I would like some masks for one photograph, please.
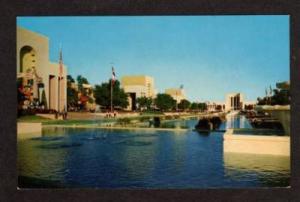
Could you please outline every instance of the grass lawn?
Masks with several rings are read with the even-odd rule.
[[[165,116],[161,113],[159,113],[153,112],[155,113],[149,112],[147,112],[140,115],[132,117],[109,118],[104,118],[100,120],[99,119],[95,120],[82,120],[78,119],[66,120],[54,120],[34,115],[31,115],[23,116],[17,119],[18,122],[40,122],[44,125],[76,125],[95,124],[111,122],[116,122],[121,123],[125,122],[128,123],[135,120],[139,122],[145,122],[150,121],[148,120],[154,116],[164,117],[162,116]]]
[[[27,116],[22,116],[17,119],[17,122],[43,122],[41,123],[51,121],[53,120],[50,119],[34,115],[25,115]]]

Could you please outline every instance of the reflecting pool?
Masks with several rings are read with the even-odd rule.
[[[19,187],[84,187],[91,188],[95,187],[102,188],[179,188],[240,187],[284,187],[289,186],[290,172],[290,161],[289,157],[261,155],[246,155],[223,153],[223,133],[200,134],[192,130],[176,131],[138,130],[86,129],[58,128],[45,128],[41,137],[35,137],[18,141],[18,163]],[[172,122],[178,127],[192,128],[198,120],[185,120],[185,123],[179,122]],[[223,123],[221,128],[227,128],[227,123]],[[245,126],[245,123],[239,125]]]

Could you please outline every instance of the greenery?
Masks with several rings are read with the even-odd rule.
[[[198,103],[198,109],[202,111],[208,110],[207,109],[207,104],[205,103]]]
[[[79,91],[80,92],[85,95],[85,92],[83,90],[83,84],[89,84],[88,80],[84,77],[80,75],[78,75],[77,78],[78,89]]]
[[[174,108],[175,108],[176,104],[176,100],[173,99],[170,95],[166,94],[162,94],[164,93],[160,94],[157,94],[157,96],[155,100],[154,101],[154,102],[156,106],[157,107],[162,111],[166,111],[171,109]]]
[[[96,85],[94,91],[94,96],[96,100],[96,103],[109,109],[111,104],[111,80],[107,83],[103,83],[100,85]],[[113,105],[114,107],[119,106],[117,107],[125,108],[129,105],[128,101],[128,97],[124,90],[120,88],[120,83],[117,79],[114,83],[113,88]]]
[[[289,88],[285,87],[286,88],[277,88],[273,90],[273,92],[272,96],[267,96],[262,98],[258,97],[257,99],[258,101],[258,105],[289,105],[290,103],[290,92]]]
[[[67,79],[68,83],[70,82],[71,83],[75,83],[75,82],[74,78],[70,75],[67,75]]]
[[[34,115],[23,115],[25,116],[21,116],[16,120],[19,122],[44,122],[51,121],[51,119],[46,118]]]
[[[198,110],[198,103],[194,102],[192,104],[191,102],[190,109],[193,110]]]
[[[125,125],[130,124],[131,120],[132,119],[126,117],[124,118],[119,118],[117,121],[118,124]]]
[[[141,110],[145,108],[148,110],[150,110],[151,106],[153,101],[152,98],[148,98],[144,96],[145,97],[141,97],[137,98],[136,102],[137,102],[139,109]]]
[[[75,81],[70,74],[69,76],[68,74],[67,79],[67,106],[70,107],[76,107],[78,103],[78,91],[76,89],[72,88],[71,83],[74,83]]]
[[[208,104],[204,103],[193,102],[192,104],[191,102],[190,109],[193,110],[199,111],[203,111],[207,110],[207,105]]]
[[[189,109],[191,105],[190,101],[189,101],[185,99],[183,99],[183,101],[182,99],[178,105],[178,108],[182,110],[184,110]]]

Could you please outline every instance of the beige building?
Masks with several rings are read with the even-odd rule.
[[[121,85],[125,92],[129,95],[128,100],[129,98],[129,105],[127,109],[130,110],[136,110],[136,99],[140,97],[149,97],[153,98],[155,97],[154,80],[152,77],[144,75],[133,75],[129,76],[123,76],[121,79]]]
[[[208,101],[207,103],[206,101],[207,109],[209,112],[220,111],[224,111],[225,109],[225,104],[224,102],[214,101]]]
[[[184,90],[181,88],[168,88],[170,89],[166,89],[165,92],[166,94],[170,95],[173,99],[177,101],[177,103],[180,103],[181,100],[186,99],[185,97]]]
[[[30,97],[28,102],[35,100],[42,101],[42,94],[44,90],[46,98],[47,103],[47,107],[54,110],[61,111],[65,109],[67,104],[67,98],[66,100],[67,90],[67,79],[66,81],[67,70],[66,66],[62,64],[50,62],[49,59],[49,38],[45,36],[35,32],[19,27],[17,27],[17,45],[16,49],[17,59],[17,78],[21,83],[23,87],[28,89]]]
[[[230,94],[226,94],[225,105],[225,111],[239,110],[243,110],[244,108],[244,98],[243,94],[239,93],[228,93]]]

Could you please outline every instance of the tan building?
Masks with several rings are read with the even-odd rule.
[[[224,102],[214,101],[209,101],[205,103],[207,104],[207,109],[209,112],[220,111],[224,111],[225,109],[225,104]]]
[[[173,99],[177,101],[177,103],[180,103],[181,100],[186,99],[185,97],[184,90],[181,88],[168,88],[170,89],[166,89],[165,92],[166,94],[170,95]]]
[[[225,111],[239,110],[243,110],[244,108],[244,98],[243,94],[239,93],[230,93],[226,95],[225,106]]]
[[[140,97],[149,97],[153,98],[155,97],[154,80],[152,77],[144,75],[133,75],[129,76],[123,76],[121,79],[121,85],[124,90],[129,96],[129,105],[127,109],[130,110],[136,110],[136,99]]]
[[[67,70],[66,66],[62,64],[50,62],[49,59],[49,41],[48,37],[32,31],[19,27],[17,27],[17,45],[16,49],[17,59],[17,77],[23,89],[28,89],[28,102],[32,102],[32,100],[38,100],[40,103],[42,100],[42,95],[44,90],[46,98],[47,103],[47,107],[54,110],[61,111],[65,109],[67,104],[67,98],[66,100],[67,90],[67,79],[66,81]],[[59,55],[58,58],[59,61]]]

